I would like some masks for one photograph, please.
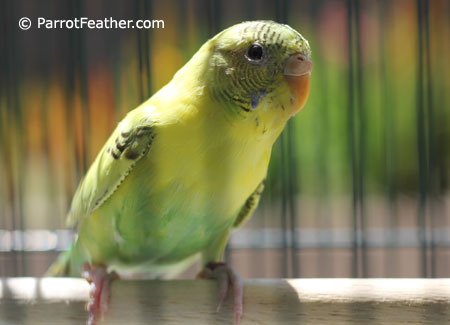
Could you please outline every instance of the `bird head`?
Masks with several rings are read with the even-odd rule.
[[[210,53],[207,76],[213,97],[225,105],[233,114],[245,119],[258,117],[268,119],[276,115],[284,121],[299,111],[305,103],[308,96],[310,85],[310,75],[312,70],[311,51],[307,40],[300,34],[289,26],[271,21],[252,21],[235,25],[221,32],[208,42],[207,48]]]

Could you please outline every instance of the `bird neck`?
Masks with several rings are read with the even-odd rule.
[[[236,103],[218,98],[213,91],[214,85],[214,73],[211,69],[210,62],[212,47],[208,41],[175,75],[173,79],[154,96],[159,105],[163,107],[168,120],[179,121],[181,116],[186,121],[208,125],[212,132],[223,132],[238,141],[255,142],[265,146],[273,144],[283,129],[290,115],[281,109],[281,103],[270,96],[263,96],[260,100],[257,107],[249,112],[244,112]]]

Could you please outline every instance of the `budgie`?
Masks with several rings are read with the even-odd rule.
[[[78,235],[70,250],[62,254],[49,270],[50,275],[83,275],[92,285],[88,323],[95,323],[107,310],[110,281],[115,277],[126,278],[138,274],[151,278],[170,278],[181,272],[200,257],[203,269],[198,275],[205,278],[216,278],[219,282],[219,306],[232,287],[236,324],[240,320],[243,310],[243,284],[237,273],[221,259],[231,231],[245,222],[257,206],[263,189],[273,144],[289,119],[304,106],[309,93],[312,65],[310,45],[303,36],[289,26],[271,21],[251,21],[229,27],[202,45],[196,54],[176,73],[171,81],[146,101],[126,115],[106,142],[76,190],[68,216],[69,225],[77,225]]]

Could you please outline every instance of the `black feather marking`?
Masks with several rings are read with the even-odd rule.
[[[117,149],[122,153],[127,146],[127,145],[126,141],[124,144],[117,143],[116,146]]]
[[[257,34],[257,39],[260,40],[260,37],[262,30],[259,30]]]
[[[125,141],[127,146],[128,147],[125,148],[129,150],[124,150],[126,158],[134,160],[113,187],[106,189],[104,193],[95,201],[94,206],[91,213],[100,206],[112,196],[117,190],[127,177],[140,159],[147,154],[155,137],[155,135],[150,131],[152,131],[151,127],[141,127],[140,130],[144,130],[149,137],[148,141],[142,151],[142,146],[140,146],[141,150],[134,148],[134,150],[131,150],[131,145],[137,138],[136,134],[138,129],[130,130],[130,138]],[[115,160],[121,158],[114,151],[110,151]]]
[[[278,33],[278,36],[276,40],[276,43],[279,44],[280,36],[281,38],[281,33]]]
[[[266,42],[267,40],[267,36],[268,36],[270,32],[270,27],[272,27],[268,24],[266,25],[267,27],[267,29],[263,35],[263,38]]]
[[[234,227],[238,227],[239,226],[250,217],[253,212],[256,208],[259,202],[259,200],[264,189],[265,183],[265,179],[261,181],[261,182],[257,187],[253,193],[252,193],[244,204],[239,213],[234,223]]]
[[[242,105],[239,105],[240,108],[247,112],[251,112],[249,111],[251,110],[246,107]]]
[[[276,34],[276,33],[277,32],[273,31],[270,37],[270,41],[272,42],[274,37]]]
[[[125,155],[125,159],[126,158],[130,160],[134,160],[136,159],[140,156],[139,152],[130,150],[128,150]]]

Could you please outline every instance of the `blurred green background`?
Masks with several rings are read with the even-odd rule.
[[[304,109],[292,120],[274,148],[267,185],[261,204],[252,220],[234,234],[225,255],[244,277],[445,277],[450,276],[450,45],[450,2],[446,0],[374,0],[242,1],[236,0],[144,1],[6,0],[0,2],[0,276],[41,275],[60,250],[66,248],[72,237],[72,231],[65,231],[65,215],[78,182],[115,126],[126,113],[163,86],[206,40],[224,28],[246,20],[269,19],[287,23],[304,35],[310,42],[314,64],[310,97]],[[164,28],[144,30],[37,29],[37,16],[52,19],[69,19],[77,17],[127,19],[164,19]],[[31,18],[32,27],[25,31],[18,28],[18,21],[23,16]]]

